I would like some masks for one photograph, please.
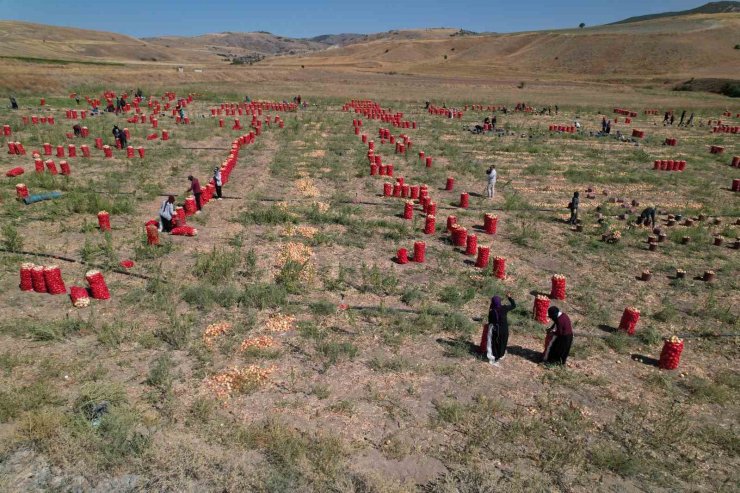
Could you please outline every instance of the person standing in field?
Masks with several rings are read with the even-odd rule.
[[[548,316],[553,321],[553,325],[548,330],[548,339],[543,357],[543,363],[565,365],[572,345],[573,337],[572,325],[569,317],[555,306],[551,306],[548,310]]]
[[[568,223],[572,225],[576,224],[578,220],[578,211],[580,199],[579,198],[579,192],[575,191],[570,203],[568,205],[569,210],[570,208],[571,214]]]
[[[175,212],[174,207],[175,197],[171,195],[162,203],[159,213],[160,219],[160,224],[159,231],[170,232],[173,228],[173,219]]]
[[[216,190],[217,200],[222,200],[222,177],[220,167],[215,167],[214,170],[213,179]]]
[[[201,199],[202,189],[198,179],[193,176],[194,175],[189,175],[187,179],[191,182],[191,186],[186,190],[186,193],[192,192],[195,198],[196,205],[197,209],[196,214],[199,214],[202,210]]]
[[[492,199],[495,194],[495,188],[497,177],[496,165],[491,165],[486,172],[488,180],[487,189],[487,197]]]
[[[503,307],[501,297],[497,296],[493,297],[489,308],[488,323],[484,330],[480,349],[484,350],[489,363],[495,366],[499,366],[499,362],[505,357],[509,336],[508,317],[508,312],[516,308],[516,303],[508,292],[506,295],[509,302],[508,306]]]

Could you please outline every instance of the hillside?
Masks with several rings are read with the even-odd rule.
[[[13,57],[26,57],[83,61],[168,62],[177,63],[198,61],[199,56],[191,51],[178,48],[166,49],[161,46],[128,36],[109,32],[53,26],[15,21],[0,21],[0,56]]]
[[[456,31],[449,29],[424,29],[422,30],[395,30],[371,34],[356,34],[352,33],[320,35],[310,38],[289,38],[265,32],[230,32],[207,34],[192,37],[168,36],[144,38],[146,42],[162,47],[169,48],[175,46],[196,52],[214,54],[228,59],[253,55],[269,56],[280,55],[300,55],[332,48],[346,46],[380,40],[390,41],[432,39],[446,38]]]
[[[740,57],[734,48],[740,41],[740,12],[717,14],[691,14],[576,29],[499,34],[480,34],[444,28],[389,31],[367,35],[353,34],[323,35],[308,39],[294,39],[263,32],[245,33],[228,32],[190,37],[169,36],[139,39],[119,34],[18,22],[0,21],[0,56],[100,62],[124,62],[130,64],[183,64],[226,67],[225,61],[239,59],[243,62],[260,62],[258,66],[264,69],[298,70],[302,68],[451,77],[515,78],[528,81],[534,78],[606,81],[662,80],[676,82],[693,78],[737,79],[740,72]],[[725,3],[710,6],[726,9],[734,6]]]
[[[720,1],[716,2],[710,2],[702,6],[689,10],[673,12],[667,12],[631,17],[611,24],[621,24],[645,21],[668,17],[675,17],[698,14],[709,14],[736,13],[740,12],[740,2],[736,1]]]
[[[252,32],[244,33],[224,32],[190,37],[170,36],[150,38],[145,38],[145,41],[157,46],[168,48],[175,46],[196,52],[217,54],[229,58],[253,54],[268,55],[291,54],[302,53],[326,48],[328,44],[313,40],[288,38],[264,32]]]
[[[432,39],[416,39],[398,40],[380,39],[298,57],[285,57],[264,62],[276,66],[299,65],[317,67],[351,68],[384,72],[389,71],[401,73],[498,76],[505,74],[528,76],[562,75],[595,78],[653,77],[657,75],[736,78],[740,71],[740,59],[734,47],[739,41],[737,34],[740,30],[740,14],[716,14],[687,16],[584,29],[454,37],[449,35]]]

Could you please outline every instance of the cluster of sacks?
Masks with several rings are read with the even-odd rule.
[[[53,295],[66,294],[67,290],[62,276],[60,267],[56,265],[42,266],[31,263],[22,263],[20,270],[20,290],[25,291],[31,291],[39,293],[48,293]],[[88,307],[91,298],[102,300],[110,299],[110,295],[102,273],[97,270],[91,270],[86,273],[85,277],[89,287],[71,286],[69,294],[74,307]]]
[[[395,127],[400,128],[417,128],[417,122],[405,120],[403,112],[392,113],[390,109],[386,110],[382,108],[379,103],[371,100],[352,100],[341,107],[343,112],[347,112],[353,110],[355,114],[360,114],[367,118],[374,120],[379,120],[391,124]],[[360,121],[356,127],[362,127],[362,122]]]

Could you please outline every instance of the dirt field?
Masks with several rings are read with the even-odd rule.
[[[0,120],[25,147],[27,156],[0,154],[3,171],[22,165],[25,175],[2,179],[0,307],[0,488],[4,491],[316,491],[358,492],[591,491],[736,491],[739,478],[738,291],[740,194],[729,189],[739,170],[729,165],[739,151],[737,134],[712,133],[709,120],[740,126],[739,107],[729,98],[595,83],[533,82],[517,90],[515,82],[317,70],[245,69],[245,80],[232,85],[191,75],[168,86],[165,74],[106,66],[95,69],[100,86],[78,86],[92,68],[47,71],[49,79],[69,77],[48,93],[20,97],[20,111],[0,110]],[[212,117],[209,109],[250,96],[256,100],[287,100],[301,92],[309,106],[294,112],[265,111],[259,119],[282,117],[285,127],[265,126],[254,144],[243,146],[221,201],[211,201],[187,222],[199,229],[196,238],[164,235],[160,247],[147,246],[144,223],[155,217],[164,194],[174,193],[182,205],[189,173],[205,181],[227,158],[234,139],[252,129],[232,130],[233,116]],[[120,91],[116,77],[133,86],[140,75],[146,95],[197,93],[186,111],[192,124],[176,125],[169,111],[159,117],[159,130],[169,130],[170,140],[145,140],[156,129],[109,114],[78,121],[90,129],[89,138],[66,138],[75,121],[65,119],[65,109],[76,107],[68,91],[99,97],[105,89]],[[566,368],[540,364],[546,327],[531,318],[535,294],[548,294],[553,274],[567,276],[567,300],[553,302],[574,321],[575,343]],[[21,263],[60,264],[66,286],[85,286],[85,272],[94,266],[103,270],[112,298],[75,309],[68,298],[19,290]],[[476,349],[491,296],[509,292],[519,305],[510,315],[509,354],[497,368],[482,360]],[[476,135],[463,130],[491,113],[468,110],[459,121],[424,112],[424,100],[461,108],[467,104],[552,106],[552,114],[496,112],[502,135]],[[383,197],[383,183],[400,176],[410,185],[426,184],[438,209],[435,235],[424,235],[424,213],[416,203],[413,221],[403,220],[404,198]],[[507,278],[501,281],[452,244],[444,223],[449,214],[478,237],[478,244],[507,259]],[[92,158],[68,158],[72,176],[35,174],[31,153],[44,143],[90,145]],[[341,109],[351,99],[373,98],[419,128],[403,129]],[[110,160],[94,147],[95,136],[112,145],[112,125],[129,128],[133,147],[146,147],[145,159],[129,159],[118,149]],[[370,176],[366,146],[352,129],[356,118],[384,162],[394,164],[394,177]],[[649,230],[634,226],[634,218],[649,204],[658,205],[658,227],[666,236],[654,252],[648,249]],[[686,341],[678,370],[657,369],[664,338],[675,335]],[[62,198],[25,206],[15,200],[15,184],[24,182],[32,193],[61,190]],[[378,137],[380,127],[411,137],[413,147],[403,156]],[[414,241],[426,242],[426,263],[395,263],[398,248],[413,249]],[[645,130],[644,139],[594,137],[603,116],[615,119],[611,134]],[[616,329],[628,305],[642,311],[634,337]],[[581,232],[565,223],[572,192],[581,191]],[[664,111],[696,113],[692,127],[663,126]],[[499,175],[495,199],[484,198],[485,168],[496,163]],[[686,160],[686,171],[654,171],[653,160]],[[22,125],[22,116],[55,115],[56,125]],[[499,216],[496,236],[480,231],[485,212]],[[576,118],[584,127],[579,134],[549,132],[549,125],[571,125]],[[101,209],[111,212],[112,232],[99,232],[96,215]],[[638,112],[630,125],[611,111],[616,107]],[[124,259],[134,260],[133,277],[118,272]],[[87,263],[56,260],[17,252],[51,254]],[[622,233],[617,244],[601,241],[609,231]],[[459,208],[460,192],[470,192],[470,208]],[[430,169],[417,158],[419,150],[434,159]],[[724,146],[724,154],[709,154],[709,145]],[[98,416],[91,409],[105,401],[107,410]],[[700,279],[710,269],[717,275],[712,283]],[[646,268],[653,274],[647,283],[637,279]],[[449,176],[455,179],[454,191],[443,190]],[[669,227],[668,214],[684,216]],[[677,147],[663,145],[666,138],[677,138]]]

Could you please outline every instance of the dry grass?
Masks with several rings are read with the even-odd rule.
[[[595,137],[548,134],[547,125],[580,119],[589,131],[599,125],[601,108],[688,107],[701,122],[718,117],[728,100],[712,96],[565,83],[516,88],[494,85],[479,93],[473,80],[350,73],[345,82],[329,81],[337,72],[247,68],[251,97],[285,99],[300,91],[313,105],[297,114],[282,114],[286,129],[267,128],[255,145],[244,148],[221,202],[211,202],[197,219],[198,238],[166,237],[160,249],[143,246],[143,223],[155,215],[164,193],[183,193],[189,172],[205,178],[224,157],[236,132],[218,126],[207,108],[236,98],[220,80],[188,81],[174,91],[202,90],[188,111],[194,124],[184,128],[163,117],[160,127],[172,130],[170,142],[145,142],[149,127],[129,125],[134,145],[146,145],[147,159],[71,159],[72,177],[33,176],[29,157],[5,157],[7,167],[25,166],[28,174],[4,181],[0,218],[5,244],[15,244],[22,233],[24,250],[87,258],[105,266],[132,257],[145,280],[104,271],[113,299],[74,310],[66,297],[19,292],[17,277],[24,255],[1,253],[0,294],[5,319],[0,327],[0,487],[10,490],[63,489],[72,484],[116,490],[131,479],[139,489],[277,491],[447,491],[509,490],[592,491],[595,481],[615,490],[722,490],[733,483],[737,468],[737,345],[734,339],[697,336],[738,333],[738,251],[709,245],[712,235],[738,236],[736,197],[726,190],[735,174],[727,155],[737,154],[735,136],[710,134],[707,127],[663,128],[658,117],[638,116],[635,125],[649,133],[640,146]],[[431,170],[375,141],[378,150],[410,184],[426,183],[438,205],[438,234],[424,237],[418,207],[415,222],[401,219],[403,199],[381,199],[382,178],[368,177],[365,148],[351,130],[352,115],[339,111],[342,98],[369,94],[421,124],[412,134],[415,148],[435,157]],[[575,321],[576,339],[569,369],[547,369],[537,364],[544,329],[529,316],[535,292],[548,292],[552,274],[566,274],[569,298],[558,303]],[[20,127],[18,113],[0,112],[29,151],[44,142],[67,143],[66,92],[95,72],[101,85],[118,76],[131,82],[140,72],[132,68],[78,67],[65,74],[53,68],[49,80],[65,90],[44,94],[59,123],[54,127]],[[469,111],[461,123],[429,115],[420,109],[425,98],[467,103],[560,102],[560,116],[498,115],[506,137],[475,136],[460,129],[484,116]],[[452,213],[469,229],[481,224],[485,211],[499,215],[499,234],[494,238],[478,232],[479,242],[507,260],[508,279],[500,281],[474,267],[448,243],[443,220]],[[608,198],[633,199],[692,216],[702,212],[723,221],[662,227],[671,234],[656,253],[645,248],[647,233],[615,217],[625,209]],[[491,295],[511,292],[520,306],[510,314],[510,354],[499,369],[483,363],[472,353]],[[668,374],[639,361],[660,355],[661,336],[689,335],[680,370]],[[484,168],[496,162],[500,178],[494,201],[471,195],[471,211],[456,209],[460,191],[482,192]],[[22,179],[33,191],[63,189],[66,195],[57,201],[21,206],[13,200],[13,185]],[[596,199],[582,199],[583,234],[562,223],[572,191],[595,187]],[[627,305],[642,311],[637,338],[608,334]],[[397,249],[421,239],[427,241],[427,264],[393,264]],[[689,162],[685,173],[652,172],[652,160],[677,156]],[[86,121],[92,136],[106,137],[121,118],[109,115]],[[95,230],[95,211],[115,211],[109,237]],[[66,285],[81,283],[86,266],[63,263]],[[608,228],[621,231],[621,241],[612,245],[599,240]],[[718,274],[713,285],[692,278],[711,268]],[[142,83],[164,88],[163,73],[151,73]],[[98,423],[91,411],[104,400],[109,410]],[[725,156],[707,154],[708,143],[727,146]],[[635,281],[645,267],[654,273],[649,284]],[[21,97],[22,107],[34,106],[41,93]],[[440,190],[450,174],[456,177],[454,192]],[[375,137],[379,123],[365,120],[363,129]],[[685,280],[671,279],[677,266],[691,273]],[[680,139],[677,149],[661,146],[669,135]],[[604,225],[596,222],[597,205],[608,216]],[[24,65],[11,63],[11,74],[24,73]],[[331,97],[311,98],[323,88]],[[689,246],[674,238],[690,234]],[[309,259],[310,279],[302,272]]]

